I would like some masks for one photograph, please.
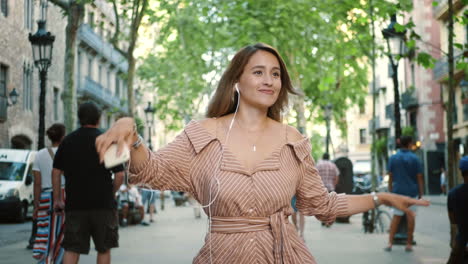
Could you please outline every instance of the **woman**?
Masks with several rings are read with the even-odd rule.
[[[124,145],[132,146],[130,166],[131,183],[148,184],[155,189],[178,190],[191,193],[204,207],[205,213],[212,218],[205,245],[194,259],[193,263],[315,263],[314,259],[287,218],[292,213],[291,198],[296,194],[298,210],[303,214],[316,216],[319,220],[332,223],[337,216],[350,215],[369,210],[379,202],[397,207],[409,213],[408,205],[428,205],[427,201],[421,201],[386,193],[356,196],[328,193],[314,167],[309,140],[305,138],[295,129],[281,123],[281,112],[287,104],[288,93],[295,93],[283,60],[275,49],[265,44],[256,44],[242,49],[234,57],[221,79],[213,99],[208,107],[208,119],[201,121],[192,121],[174,141],[164,148],[154,153],[143,146],[135,131],[133,118],[123,118],[97,140],[97,149],[102,158],[105,151],[113,143],[118,143],[120,148]]]

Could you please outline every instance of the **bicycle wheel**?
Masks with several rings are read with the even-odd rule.
[[[391,221],[391,217],[389,213],[386,211],[379,210],[375,218],[374,224],[375,230],[375,232],[386,233],[388,233],[390,226]]]

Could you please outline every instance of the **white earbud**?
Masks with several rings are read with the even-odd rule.
[[[236,82],[235,87],[236,91],[240,94],[239,87],[238,89],[238,85]]]

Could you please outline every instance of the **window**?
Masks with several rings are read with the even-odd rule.
[[[92,73],[93,61],[92,57],[89,57],[88,59],[88,63],[87,74],[88,78],[92,79]]]
[[[88,15],[88,20],[87,22],[91,28],[94,28],[95,24],[94,23],[94,14],[93,12],[89,12]]]
[[[33,15],[34,7],[33,0],[24,0],[24,27],[29,30],[32,31],[33,29],[33,20],[34,22]]]
[[[361,129],[359,130],[360,144],[366,144],[367,140],[366,142],[367,133],[366,135],[366,129]]]
[[[119,73],[116,73],[115,78],[115,95],[120,98],[120,80],[118,74]]]
[[[98,66],[98,83],[102,85],[102,66],[100,63]]]
[[[82,71],[81,73],[82,67],[82,52],[78,51],[77,54],[77,75],[76,79],[77,87],[79,90],[81,86],[81,81]]]
[[[0,10],[2,14],[6,17],[8,16],[8,1],[10,0],[0,0]]]
[[[0,97],[7,97],[7,85],[8,71],[8,67],[4,65],[0,65]]]
[[[33,109],[33,90],[32,86],[33,76],[33,69],[34,69],[32,65],[24,64],[23,67],[23,109],[32,111]]]
[[[107,72],[106,79],[106,85],[108,90],[111,91],[112,91],[111,86],[111,74],[110,70],[105,71]]]
[[[99,24],[99,32],[98,34],[102,37],[100,38],[104,39],[104,23],[102,20]]]
[[[359,114],[361,115],[365,114],[365,106],[363,105],[359,105]]]
[[[59,89],[55,87],[54,89],[53,98],[53,106],[54,120],[58,120],[59,118],[58,110],[59,106]]]

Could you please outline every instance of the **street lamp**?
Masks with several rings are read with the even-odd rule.
[[[329,153],[330,132],[330,124],[332,112],[332,105],[333,104],[329,103],[325,106],[325,112],[324,114],[326,122],[326,153]]]
[[[401,135],[401,126],[400,103],[400,98],[398,84],[398,70],[399,60],[402,55],[404,51],[404,47],[405,35],[406,31],[401,32],[397,32],[395,28],[396,20],[396,16],[394,13],[391,17],[391,22],[388,27],[382,30],[382,33],[386,41],[387,45],[387,54],[389,58],[391,64],[392,72],[392,77],[394,85],[394,108],[395,130],[395,145],[398,149],[399,145],[399,139]]]
[[[52,61],[52,57],[53,43],[56,37],[46,30],[47,1],[43,0],[41,4],[41,18],[38,22],[38,31],[33,35],[29,33],[29,41],[31,42],[34,62],[39,71],[40,81],[39,112],[38,146],[38,149],[42,149],[44,146],[45,124],[45,109],[46,89],[47,73]]]
[[[152,108],[151,102],[148,102],[148,104],[146,108],[144,109],[146,120],[146,121],[148,128],[148,146],[150,150],[152,150],[151,135],[151,129],[154,122],[154,114],[155,110],[153,106]]]

